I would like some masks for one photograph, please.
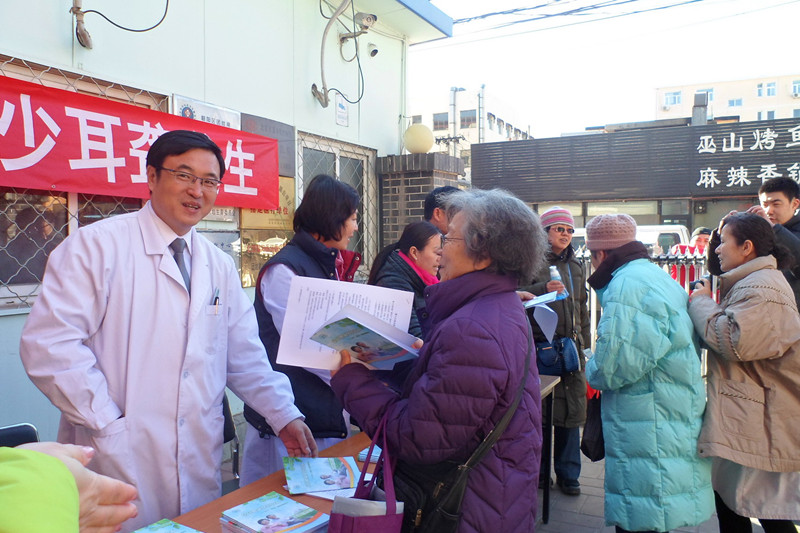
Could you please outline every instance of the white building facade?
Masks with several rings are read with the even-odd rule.
[[[710,82],[658,88],[656,92],[656,119],[680,118],[691,116],[695,93],[707,93],[709,118],[738,117],[740,122],[794,118],[800,118],[800,74],[794,74],[742,80]]]

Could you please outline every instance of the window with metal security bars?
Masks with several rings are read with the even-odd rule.
[[[30,307],[39,291],[47,259],[54,248],[69,234],[81,227],[110,216],[138,210],[143,204],[143,200],[135,199],[0,187],[0,310]],[[168,111],[168,97],[46,66],[0,54],[0,77],[5,76],[147,108],[162,111]]]
[[[362,262],[354,280],[360,282],[366,282],[371,264],[380,248],[378,238],[380,231],[377,178],[375,172],[376,150],[298,131],[298,174],[296,183],[299,206],[306,186],[318,174],[328,174],[351,185],[359,194],[360,202],[358,213],[358,230],[348,244],[348,249],[359,252],[362,256]],[[242,243],[259,242],[259,247],[243,247],[241,260],[243,286],[252,286],[265,261],[292,237],[291,227],[284,230],[254,230],[242,228]],[[265,243],[272,243],[266,250]]]

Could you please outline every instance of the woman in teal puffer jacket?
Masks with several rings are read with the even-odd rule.
[[[592,265],[597,271],[587,280],[597,292],[603,311],[599,324],[595,355],[586,364],[587,379],[592,387],[602,391],[602,415],[606,450],[605,497],[605,517],[608,524],[617,526],[617,531],[668,531],[675,528],[696,525],[708,519],[714,510],[709,461],[698,456],[696,450],[705,404],[705,395],[692,323],[687,312],[687,294],[661,269],[650,263],[645,245],[635,240],[636,224],[629,215],[618,214],[596,216],[587,226],[587,246],[592,253]]]

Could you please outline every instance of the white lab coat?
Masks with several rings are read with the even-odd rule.
[[[186,237],[191,240],[191,300],[168,245],[171,239],[148,203],[141,211],[94,223],[69,237],[50,255],[42,290],[24,328],[20,348],[23,363],[33,382],[62,412],[58,441],[91,445],[98,450],[90,468],[136,485],[139,493],[139,517],[124,524],[128,531],[163,518],[182,514],[219,496],[223,429],[222,398],[226,386],[261,413],[277,433],[290,421],[302,415],[293,404],[292,388],[284,374],[272,371],[259,336],[253,307],[242,290],[233,260],[193,229]],[[218,288],[220,303],[218,308],[211,303]]]

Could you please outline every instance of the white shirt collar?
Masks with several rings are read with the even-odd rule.
[[[158,233],[162,238],[164,242],[164,246],[165,250],[176,238],[181,237],[186,241],[187,246],[186,250],[191,256],[192,250],[192,234],[194,231],[194,227],[190,231],[183,235],[179,235],[174,232],[155,212],[150,201],[148,201],[143,208],[148,216],[150,216],[153,221]]]

